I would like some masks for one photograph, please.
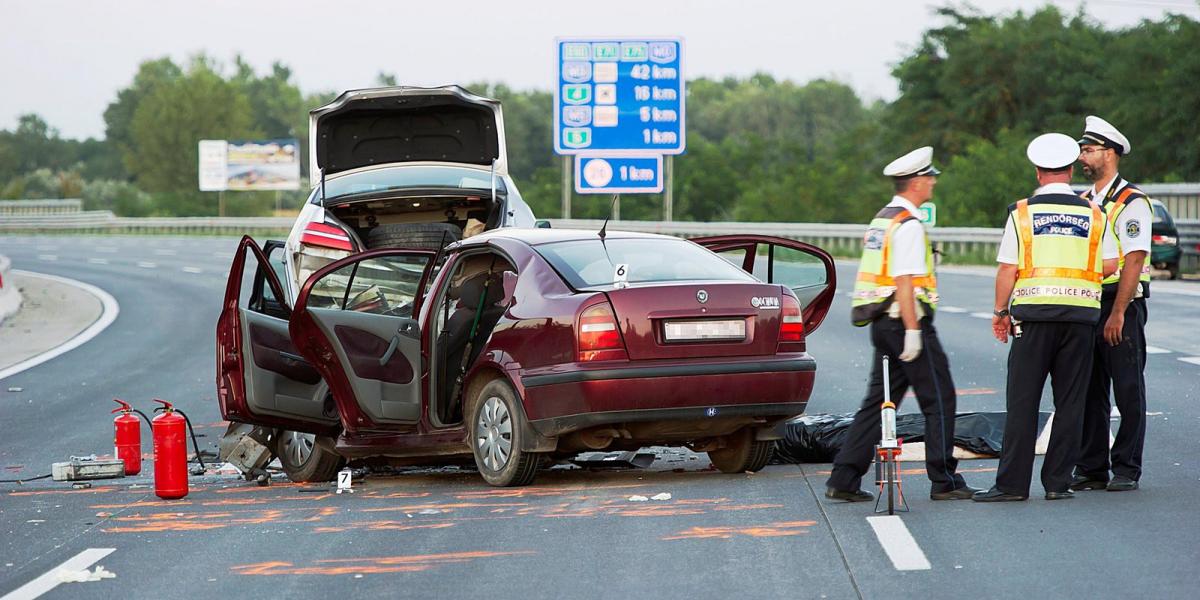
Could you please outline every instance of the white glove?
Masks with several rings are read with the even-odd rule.
[[[921,330],[906,330],[903,350],[899,357],[903,362],[911,362],[918,358],[922,350]]]

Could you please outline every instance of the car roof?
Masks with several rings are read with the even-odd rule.
[[[463,245],[485,244],[492,240],[503,239],[508,239],[520,241],[530,245],[536,245],[559,242],[598,239],[598,230],[587,229],[518,228],[508,227],[503,227],[484,232],[463,241]],[[677,240],[681,238],[666,235],[612,230],[606,230],[606,239],[649,239]]]

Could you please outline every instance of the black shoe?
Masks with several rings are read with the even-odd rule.
[[[966,486],[945,492],[931,492],[930,496],[931,500],[936,501],[968,499],[972,499],[975,494],[981,492],[982,490]]]
[[[1083,475],[1075,475],[1069,487],[1070,490],[1078,491],[1095,490],[1104,490],[1109,484],[1106,480],[1098,479]]]
[[[1063,491],[1047,491],[1045,494],[1045,500],[1053,500],[1070,499],[1075,497],[1074,491],[1069,490]]]
[[[862,502],[874,500],[874,496],[871,492],[859,490],[848,491],[838,490],[833,488],[827,488],[825,495],[826,498],[851,502]]]
[[[1128,491],[1137,490],[1139,486],[1138,481],[1132,479],[1127,477],[1118,475],[1113,477],[1113,478],[1107,485],[1107,490],[1115,492],[1120,491]]]
[[[976,493],[972,496],[972,500],[978,502],[1002,502],[1023,501],[1027,500],[1028,496],[1022,495],[1008,494],[994,487],[986,491],[981,491]]]

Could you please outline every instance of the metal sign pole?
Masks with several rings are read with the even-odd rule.
[[[218,217],[225,217],[225,193],[223,189],[218,192]]]
[[[664,194],[664,221],[669,222],[673,221],[673,155],[668,155],[665,157],[664,172],[664,183],[665,187]]]
[[[572,156],[564,155],[562,158],[562,174],[561,197],[561,219],[571,219],[571,213],[572,175]]]

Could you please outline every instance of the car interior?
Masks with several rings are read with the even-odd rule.
[[[456,264],[448,285],[441,294],[436,307],[437,313],[433,319],[435,330],[431,333],[436,341],[431,368],[436,375],[433,382],[436,401],[432,416],[442,425],[452,425],[462,421],[461,376],[465,374],[464,370],[476,359],[506,308],[503,280],[504,272],[515,272],[515,268],[503,256],[487,251],[461,258]]]
[[[370,230],[380,225],[398,224],[445,223],[455,225],[460,231],[460,238],[470,237],[472,223],[481,223],[484,229],[492,229],[498,225],[502,216],[497,208],[504,203],[499,197],[494,204],[485,193],[478,195],[461,196],[432,195],[393,197],[335,204],[327,209],[340,221],[353,228],[360,239],[366,239]]]

